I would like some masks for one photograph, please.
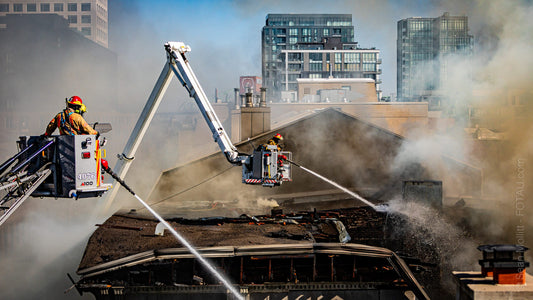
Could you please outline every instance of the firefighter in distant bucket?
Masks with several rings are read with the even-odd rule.
[[[91,127],[83,118],[83,113],[86,112],[86,107],[83,103],[81,98],[76,95],[66,99],[66,109],[59,113],[51,120],[46,129],[44,136],[49,136],[58,128],[61,135],[76,135],[85,134],[98,135],[98,132]]]
[[[280,146],[280,142],[283,141],[283,137],[281,134],[277,133],[270,139],[269,139],[267,143],[260,146],[259,146],[258,150],[262,150],[271,151],[274,145],[278,152],[282,151],[282,147]],[[279,154],[277,164],[278,162],[278,167],[282,167],[284,161],[288,159],[285,155],[281,154]]]
[[[260,149],[269,150],[268,148],[270,148],[267,146],[273,145],[277,146],[277,151],[281,151],[282,149],[279,143],[284,140],[281,134],[277,133],[270,139],[269,139],[267,143],[260,146]]]

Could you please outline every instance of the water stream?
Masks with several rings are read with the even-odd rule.
[[[231,284],[218,272],[215,269],[205,258],[201,256],[199,252],[185,239],[167,222],[158,214],[146,203],[138,196],[134,194],[135,198],[161,222],[190,252],[214,275],[227,287],[236,298],[240,300],[244,300],[244,297],[239,293],[235,287]]]
[[[362,197],[356,193],[351,191],[348,189],[325,177],[319,174],[300,165],[298,165],[298,167],[315,176],[336,187],[355,198],[355,199],[359,200],[373,208],[373,209],[377,211],[381,211],[381,209],[377,206]]]

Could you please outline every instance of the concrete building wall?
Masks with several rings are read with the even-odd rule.
[[[260,134],[267,131],[270,131],[271,125],[271,107],[241,107],[240,112],[235,110],[235,113],[232,113],[232,126],[237,126],[232,128],[232,133],[234,128],[239,138],[235,141],[242,141]]]
[[[320,94],[320,90],[346,90],[346,97],[345,102],[378,102],[375,80],[362,78],[352,79],[345,78],[347,79],[298,79],[298,100],[301,102],[305,102],[306,96]]]

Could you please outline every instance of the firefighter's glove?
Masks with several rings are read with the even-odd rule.
[[[283,155],[279,155],[279,158],[282,160],[287,160],[287,157],[286,156],[282,154]]]

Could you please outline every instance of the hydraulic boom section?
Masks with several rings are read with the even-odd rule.
[[[236,165],[240,165],[245,162],[247,155],[239,154],[214,111],[205,93],[199,83],[185,56],[185,53],[191,51],[190,47],[181,42],[169,42],[165,44],[165,49],[169,56],[169,62],[173,72],[181,83],[189,93],[190,97],[194,98],[204,118],[213,134],[214,141],[218,143],[220,148],[225,155],[229,162]]]

